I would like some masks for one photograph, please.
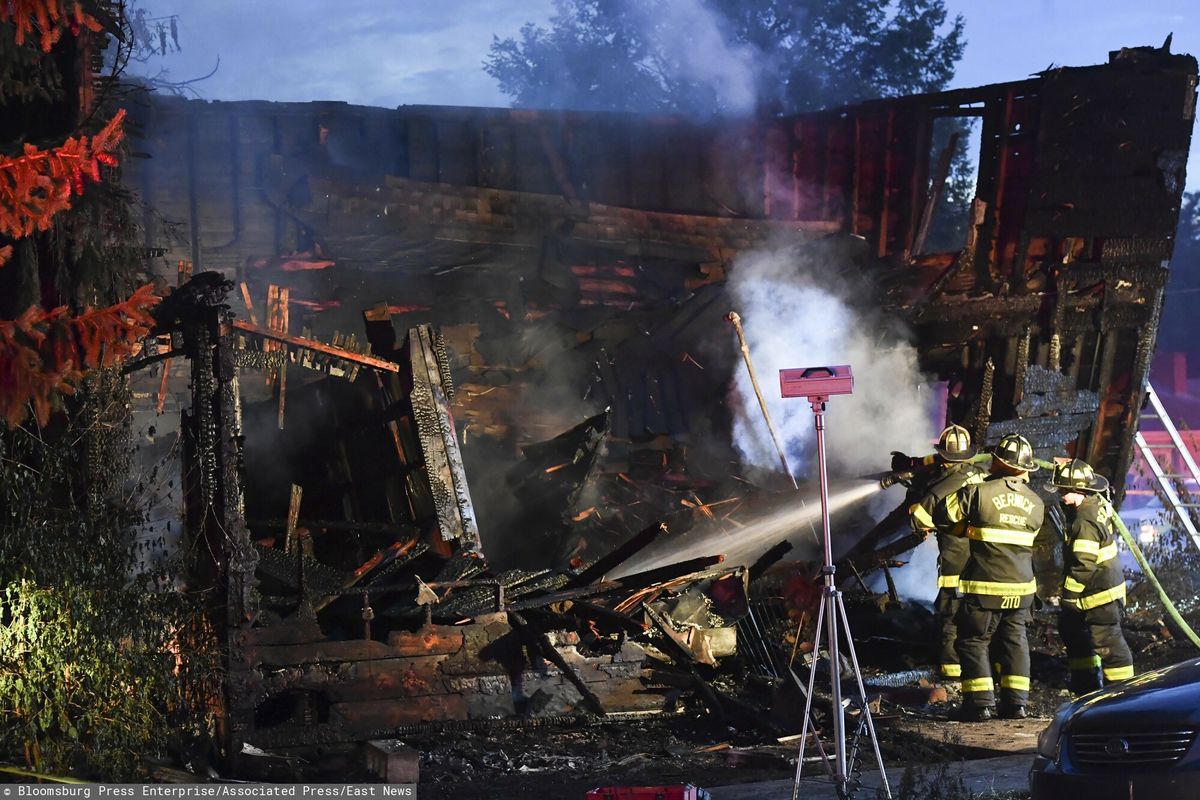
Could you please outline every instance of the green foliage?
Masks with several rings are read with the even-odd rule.
[[[137,779],[142,757],[180,748],[210,733],[209,698],[214,697],[216,676],[210,643],[196,602],[172,588],[174,575],[163,569],[147,571],[139,563],[136,537],[137,507],[122,496],[129,478],[128,394],[119,375],[109,372],[91,377],[81,402],[58,431],[19,429],[0,434],[0,681],[0,760],[25,760],[31,767],[53,773],[72,773],[112,780]]]
[[[15,27],[9,24],[0,24],[0,103],[12,102],[51,101],[61,90],[62,78],[54,58],[49,54],[42,52],[36,41],[30,40],[18,46],[15,40]]]
[[[55,261],[65,273],[56,281],[57,301],[78,310],[108,306],[128,298],[143,280],[129,266],[140,264],[144,258],[142,229],[134,215],[136,204],[128,189],[115,180],[105,180],[92,185],[74,203],[70,213],[56,216],[51,241],[56,250]]]
[[[141,758],[171,726],[171,704],[161,702],[176,692],[171,630],[162,627],[162,620],[173,615],[160,607],[160,597],[135,587],[107,588],[68,583],[45,589],[29,579],[7,584],[0,598],[5,620],[0,630],[0,711],[5,721],[0,739],[9,751],[24,752],[32,767],[56,773],[75,769],[114,781],[138,776]]]
[[[177,589],[179,578],[168,565],[149,563],[137,534],[141,519],[130,431],[130,394],[124,377],[112,370],[90,373],[76,397],[43,429],[34,423],[0,432],[0,761],[26,763],[37,770],[113,780],[137,780],[142,757],[202,745],[211,728],[219,684],[213,640],[198,600]],[[15,260],[1,271],[0,307],[20,299],[16,312],[50,299],[81,308],[118,304],[137,284],[143,257],[131,198],[113,181],[93,183],[78,203],[56,215],[51,229],[17,241]],[[11,23],[0,26],[0,149],[11,149],[50,133],[62,141],[54,126],[73,123],[78,113],[78,98],[65,91],[58,68],[83,55],[70,35],[46,55],[35,37],[17,47]],[[91,121],[112,118],[110,108]],[[85,11],[100,11],[85,0]]]
[[[547,28],[530,23],[523,26],[517,38],[495,39],[483,66],[518,106],[651,112],[670,111],[705,114],[767,107],[790,113],[873,98],[935,90],[946,85],[965,44],[962,17],[948,21],[944,0],[607,0],[556,0],[556,12]]]

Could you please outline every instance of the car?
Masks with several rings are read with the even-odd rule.
[[[1090,800],[1177,800],[1200,798],[1200,745],[1197,734],[1200,729],[1200,658],[1144,673],[1082,696],[1062,706],[1038,739],[1037,755],[1030,774],[1032,798],[1038,800],[1078,797]]]

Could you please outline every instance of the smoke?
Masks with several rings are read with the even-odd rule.
[[[921,454],[929,452],[936,429],[934,421],[938,396],[918,367],[917,353],[900,324],[882,316],[864,288],[841,276],[862,271],[852,268],[849,248],[824,249],[819,257],[788,246],[743,254],[731,269],[730,290],[743,324],[763,395],[793,471],[811,479],[815,477],[815,436],[811,407],[803,398],[781,399],[777,374],[782,368],[850,364],[854,375],[854,393],[831,398],[826,413],[827,460],[830,476],[853,476],[886,470],[892,449]],[[737,370],[734,387],[734,441],[746,463],[778,472],[780,464],[745,368]],[[892,572],[899,593],[912,599],[931,600],[936,592],[937,543],[930,539],[905,556],[909,564]],[[900,487],[869,496],[868,511],[878,521],[904,499]],[[882,590],[882,574],[873,579]]]
[[[782,368],[850,364],[854,375],[854,394],[831,398],[826,415],[827,458],[830,475],[851,476],[887,469],[891,449],[926,454],[935,435],[931,412],[935,397],[918,367],[917,352],[897,323],[868,308],[868,297],[858,304],[851,298],[863,288],[848,285],[841,276],[850,254],[843,253],[820,259],[788,247],[747,253],[738,258],[731,271],[730,290],[743,320],[747,341],[765,400],[793,470],[799,475],[813,476],[815,445],[811,406],[802,398],[781,399],[777,375]],[[745,368],[736,372],[734,441],[746,463],[768,469],[778,469],[778,459]]]
[[[624,0],[628,13],[638,24],[649,50],[662,60],[654,65],[669,83],[677,84],[681,96],[677,98],[679,108],[711,113],[713,103],[725,113],[739,114],[753,111],[757,101],[756,88],[760,59],[755,48],[743,43],[730,42],[725,33],[731,28],[729,21],[701,0],[660,0],[648,3],[643,0]]]
[[[898,596],[931,603],[936,599],[938,589],[936,581],[937,573],[937,560],[939,551],[936,537],[930,536],[911,551],[898,557],[905,562],[904,566],[890,571]],[[886,591],[886,579],[881,571],[876,571],[867,580],[872,591],[879,592]]]

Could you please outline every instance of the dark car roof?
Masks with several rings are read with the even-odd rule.
[[[1111,729],[1115,724],[1123,729],[1156,728],[1177,724],[1200,725],[1200,658],[1195,658],[1178,664],[1144,673],[1131,679],[1074,700],[1069,724],[1072,730]]]

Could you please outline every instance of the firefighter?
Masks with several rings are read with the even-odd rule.
[[[970,555],[968,540],[951,534],[952,525],[950,510],[958,504],[958,491],[968,484],[983,482],[985,472],[970,461],[977,455],[968,431],[961,426],[951,425],[943,430],[935,447],[939,472],[932,478],[923,497],[909,508],[910,522],[915,533],[928,537],[932,533],[936,533],[939,553],[938,560],[937,597],[934,605],[941,624],[939,670],[943,678],[956,681],[961,677],[961,667],[956,651],[957,628],[954,621],[960,604],[958,589],[961,573]]]
[[[991,646],[999,666],[1000,717],[1025,719],[1030,681],[1030,656],[1026,629],[1036,588],[1032,558],[1032,545],[1044,519],[1044,502],[1028,485],[1029,473],[1037,469],[1031,445],[1022,435],[1004,435],[993,451],[990,473],[981,483],[967,484],[958,492],[958,505],[947,509],[956,534],[966,538],[971,556],[960,577],[959,592],[962,602],[955,619],[958,632],[957,651],[962,669],[961,686],[963,695],[962,718],[970,722],[991,719],[996,715],[996,688],[988,655]]]
[[[1060,633],[1066,646],[1070,672],[1070,689],[1076,695],[1099,689],[1105,683],[1131,678],[1134,674],[1132,654],[1122,634],[1121,623],[1126,587],[1113,524],[1114,511],[1103,495],[1109,484],[1084,461],[1076,459],[1056,466],[1051,483],[1057,488],[1069,524],[1064,545],[1064,579],[1059,618]]]

